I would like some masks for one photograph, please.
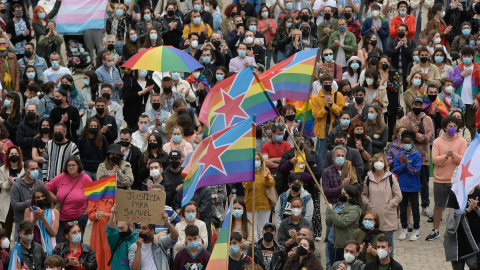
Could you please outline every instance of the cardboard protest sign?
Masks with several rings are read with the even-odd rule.
[[[162,217],[162,213],[164,212],[165,206],[166,192],[141,191],[117,189],[115,201],[117,206],[118,212],[116,216],[116,221],[124,221],[132,223],[139,222],[151,224],[164,224]]]

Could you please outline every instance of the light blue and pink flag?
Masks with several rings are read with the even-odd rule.
[[[56,28],[56,32],[61,33],[73,33],[91,29],[105,29],[105,20],[106,6],[109,0],[63,0],[56,18],[57,27]]]

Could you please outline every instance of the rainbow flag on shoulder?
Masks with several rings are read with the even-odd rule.
[[[436,102],[439,104],[438,111],[442,116],[442,117],[446,117],[448,114],[449,110],[451,107],[447,100],[444,100],[444,102],[440,101],[437,94],[436,100],[434,102]],[[425,89],[424,88],[423,106],[423,110],[428,112],[429,113],[432,111],[433,107],[433,103],[428,99],[428,95]]]
[[[312,138],[315,137],[314,132],[315,117],[313,116],[312,109],[311,97],[310,96],[310,101],[308,104],[308,110],[306,107],[307,105],[307,101],[302,101],[286,100],[286,104],[291,104],[295,106],[296,110],[296,120],[302,121],[302,123],[304,126],[304,133],[308,138]],[[307,115],[305,121],[305,123],[303,123],[305,112]]]
[[[115,199],[116,189],[116,175],[112,175],[96,181],[85,183],[83,184],[84,190],[85,195],[88,201],[97,202],[103,199]]]
[[[226,128],[204,139],[197,147],[193,153],[188,163],[182,172],[182,176],[184,177],[182,207],[188,203],[192,198],[196,190],[202,187],[240,182],[255,181],[255,168],[254,164],[255,156],[256,130],[254,118],[250,117],[243,121],[232,126]]]
[[[283,98],[301,101],[306,101],[309,94],[312,77],[314,72],[317,53],[318,49],[314,48],[301,51],[288,58],[261,74],[260,79],[272,100],[278,100]]]
[[[224,220],[216,243],[210,257],[209,261],[205,270],[211,270],[228,269],[229,253],[230,231],[231,215],[231,211],[232,203],[230,203],[229,207]]]

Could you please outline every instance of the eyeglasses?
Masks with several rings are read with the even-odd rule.
[[[72,168],[72,167],[76,167],[79,165],[75,164],[67,164],[67,167]]]
[[[370,221],[374,221],[374,219],[372,218],[365,218],[362,220]]]
[[[72,221],[67,223],[69,226],[78,225],[78,221],[76,220]]]
[[[323,55],[325,56],[333,56],[333,53],[327,53],[325,54]]]

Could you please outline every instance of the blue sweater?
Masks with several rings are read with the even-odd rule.
[[[98,167],[100,163],[104,162],[108,148],[108,142],[105,136],[102,135],[102,149],[100,150],[96,147],[94,142],[91,138],[88,145],[86,137],[80,137],[78,141],[78,147],[81,157],[81,161],[83,165],[85,170],[89,172],[97,172]]]
[[[422,164],[422,160],[421,155],[418,151],[413,150],[411,154],[407,156],[408,161],[404,167],[399,159],[400,155],[406,156],[406,152],[404,151],[398,153],[395,158],[393,172],[398,175],[398,181],[400,188],[402,192],[417,192],[421,189],[420,176],[420,171]]]

